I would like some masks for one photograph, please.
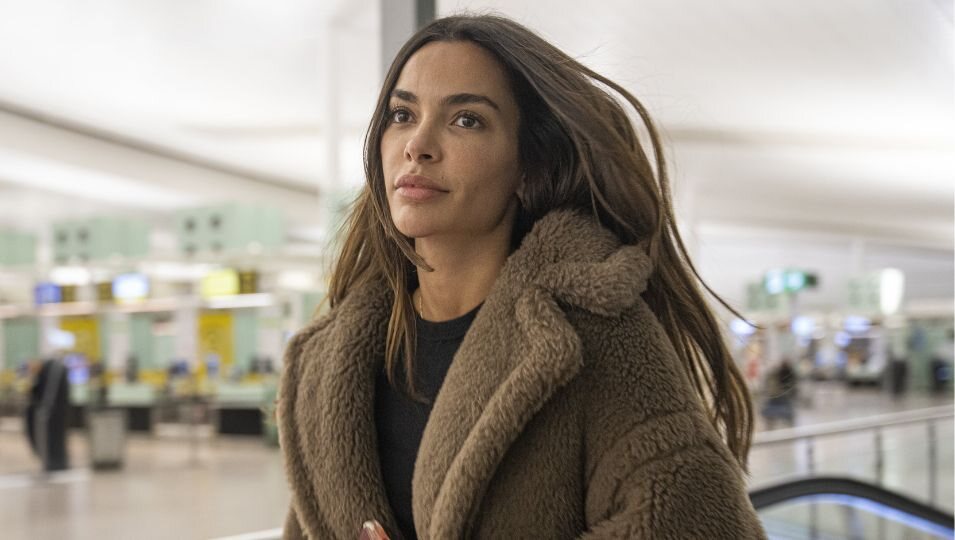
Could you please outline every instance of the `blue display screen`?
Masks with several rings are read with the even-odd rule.
[[[62,301],[62,288],[54,283],[44,282],[36,285],[34,289],[34,297],[36,305],[58,303]]]
[[[64,357],[63,361],[68,370],[68,378],[70,383],[76,385],[86,384],[89,380],[89,367],[84,356],[80,354],[69,354]]]

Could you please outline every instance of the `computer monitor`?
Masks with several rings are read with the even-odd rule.
[[[65,366],[68,370],[68,379],[71,384],[76,385],[88,384],[90,377],[90,372],[88,363],[84,355],[76,353],[64,355],[63,361]]]

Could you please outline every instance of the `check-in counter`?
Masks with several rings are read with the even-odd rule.
[[[228,434],[263,435],[263,418],[262,408],[267,399],[267,386],[260,383],[218,383],[213,404],[217,433]]]
[[[127,429],[131,431],[148,432],[152,431],[155,418],[154,408],[157,400],[157,391],[154,386],[142,383],[130,383],[119,382],[110,385],[107,390],[104,406],[115,407],[126,409]],[[70,412],[68,418],[68,425],[72,428],[87,428],[86,411],[88,407],[100,404],[96,388],[88,384],[73,384],[70,388]]]
[[[155,414],[154,410],[157,400],[157,391],[154,386],[142,383],[136,383],[116,382],[109,386],[108,397],[108,404],[114,407],[120,407],[126,410],[128,421],[127,426],[130,431],[142,431],[151,432],[155,421]]]
[[[68,428],[86,428],[85,409],[90,400],[89,396],[90,392],[89,384],[70,384],[70,400],[67,418],[67,424]]]

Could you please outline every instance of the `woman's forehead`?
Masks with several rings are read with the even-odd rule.
[[[487,96],[498,103],[514,105],[512,93],[502,66],[489,52],[470,42],[461,41],[457,42],[431,42],[414,53],[404,65],[394,89],[412,93],[421,100],[435,99],[439,100],[449,95],[467,93]]]

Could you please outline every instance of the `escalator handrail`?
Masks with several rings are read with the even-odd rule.
[[[749,494],[753,505],[758,510],[784,502],[808,496],[825,495],[847,495],[870,500],[944,527],[955,530],[955,518],[952,514],[900,494],[866,482],[843,477],[827,477],[815,476],[751,490]]]
[[[752,444],[753,448],[784,443],[790,443],[809,438],[819,438],[837,435],[842,435],[857,432],[931,422],[955,417],[955,409],[950,405],[941,406],[859,418],[855,418],[825,423],[762,431],[756,433]]]

